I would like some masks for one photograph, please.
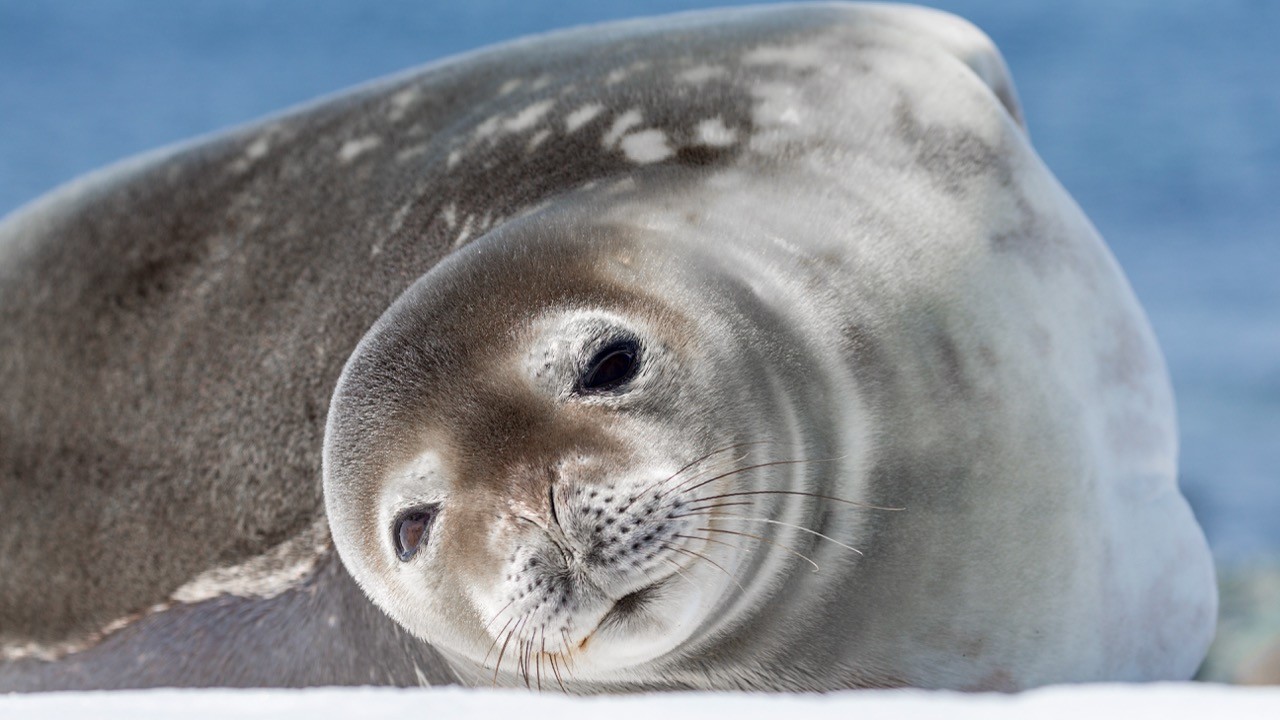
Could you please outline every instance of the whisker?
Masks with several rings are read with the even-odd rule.
[[[745,587],[730,573],[722,566],[704,554],[669,544],[664,542],[662,545],[671,549],[706,561],[721,571],[745,593]]]
[[[673,536],[687,539],[705,541],[725,546],[735,550],[743,550],[742,546],[731,543],[718,539],[707,536],[696,536],[678,533]]]
[[[532,688],[528,676],[528,669],[526,653],[528,649],[528,645],[525,636],[525,632],[533,617],[528,615],[521,625],[518,626],[517,637],[517,643],[518,643],[516,659],[517,663],[517,671],[525,682],[527,690]]]
[[[520,627],[517,639],[519,643],[517,661],[519,670],[526,685],[526,689],[532,689],[528,673],[528,660],[527,653],[529,649],[529,640],[526,639],[525,634],[532,619],[531,615]]]
[[[685,465],[668,476],[647,486],[639,492],[625,505],[618,512],[624,511],[642,497],[650,490],[668,482],[687,470],[718,454],[750,445],[766,444],[770,441],[754,441],[735,444],[712,450]]]
[[[536,657],[537,689],[540,694],[542,692],[541,671],[541,667],[543,658],[546,654],[545,639],[545,627],[540,627],[540,651]]]
[[[748,451],[736,456],[700,469],[674,486],[663,490],[658,496],[660,498],[671,494],[678,491],[685,486],[709,473],[718,472],[725,466],[739,462],[747,458],[750,454]]]
[[[573,645],[565,629],[561,629],[561,633],[565,646],[565,651],[563,657],[565,664],[566,670],[572,674],[574,673],[574,664],[570,654],[574,646]]]
[[[504,655],[507,647],[513,637],[521,627],[523,623],[527,622],[529,616],[524,616],[508,634],[506,639],[503,644],[495,666],[495,671],[493,681],[493,686],[495,687]]]
[[[704,527],[696,529],[700,531],[717,532],[741,536],[751,538],[774,545],[791,553],[804,560],[813,566],[815,572],[819,572],[820,568],[817,563],[803,554],[785,545],[760,536],[736,531]]]
[[[507,651],[507,643],[511,642],[511,630],[508,630],[506,637],[502,643],[502,650],[498,650],[498,658],[493,667],[493,683],[490,683],[490,687],[498,688],[498,671],[499,667],[502,667],[502,653]]]
[[[535,659],[535,640],[537,636],[537,629],[530,637],[527,642],[526,677],[526,683],[528,686],[530,680],[529,675],[534,668],[533,667]]]
[[[528,648],[528,641],[522,636],[517,639],[518,645],[516,658],[517,664],[517,675],[524,681],[527,690],[532,690],[532,684],[529,678],[526,653]]]
[[[513,599],[500,609],[485,625],[482,629],[482,632],[487,632],[489,628],[498,618],[498,617],[515,603],[516,599]]]
[[[522,635],[517,635],[516,640],[516,646],[513,650],[513,655],[517,664],[516,667],[516,674],[518,678],[524,678],[525,676],[523,664],[524,660],[524,640]]]
[[[692,587],[699,588],[688,576],[684,574],[679,564],[665,557],[661,557],[659,558],[671,565],[676,573],[682,577],[685,581],[690,583]]]
[[[551,668],[562,693],[568,694],[565,686],[559,670],[556,656],[554,654],[549,656],[549,660]]]
[[[507,622],[495,635],[494,639],[484,657],[481,664],[482,666],[486,664],[489,656],[497,645],[503,634],[516,619],[517,618],[510,618]]]
[[[532,690],[529,671],[532,649],[532,640],[524,640],[522,636],[521,645],[520,667],[527,690]]]
[[[824,462],[833,462],[844,459],[845,455],[833,458],[789,460],[775,461],[753,464],[724,473],[715,476],[685,489],[685,492],[692,492],[716,480],[750,470],[777,466]]]
[[[731,502],[695,507],[691,505],[681,509],[684,511],[696,511],[711,510],[724,507],[745,506],[751,506],[753,503],[747,501],[743,502]]]
[[[777,490],[757,490],[755,491],[741,491],[725,493],[692,499],[689,503],[734,497],[739,497],[757,495],[795,495],[823,499],[846,504],[864,509],[868,509],[888,511],[904,511],[905,507],[892,507],[880,506],[848,500],[841,498],[822,494],[799,491]]]
[[[860,555],[866,555],[862,551],[841,542],[829,536],[802,526],[766,518],[757,518],[730,514],[701,512],[693,512],[685,514],[671,516],[676,518],[689,517],[700,515],[715,518],[728,518],[773,524],[792,528],[826,540]]]

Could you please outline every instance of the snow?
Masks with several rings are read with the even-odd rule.
[[[238,718],[292,718],[413,717],[487,720],[491,718],[553,718],[559,720],[640,720],[724,717],[736,720],[779,720],[783,718],[858,720],[911,720],[915,718],[980,719],[1027,718],[1100,720],[1106,718],[1177,720],[1181,718],[1280,718],[1280,687],[1250,688],[1190,683],[1186,684],[1059,686],[1016,695],[968,694],[912,690],[847,692],[824,695],[776,695],[681,693],[581,698],[507,690],[344,688],[296,690],[168,690],[0,695],[0,719],[89,717],[111,720]]]

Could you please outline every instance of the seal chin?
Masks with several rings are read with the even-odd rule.
[[[624,242],[587,242],[601,227],[584,223],[581,232],[547,237],[546,223],[508,225],[424,275],[379,321],[357,348],[335,390],[326,435],[326,502],[337,548],[353,575],[379,607],[422,639],[455,653],[498,681],[523,684],[540,660],[568,660],[573,677],[623,684],[679,654],[680,648],[722,620],[768,550],[742,541],[771,537],[772,527],[743,532],[733,528],[747,521],[771,522],[783,501],[797,459],[783,450],[797,437],[783,397],[769,391],[772,353],[743,340],[767,313],[756,296],[750,313],[718,306],[711,313],[700,301],[720,302],[738,289],[730,273],[693,250],[671,253],[670,239],[635,233]],[[627,279],[639,271],[670,286],[664,293],[641,292]],[[456,309],[476,303],[483,329],[466,322]],[[745,521],[723,510],[752,505]],[[542,281],[533,295],[527,277]],[[488,260],[495,247],[506,261]]]
[[[581,665],[580,675],[601,677],[610,676],[656,660],[679,646],[691,634],[699,619],[697,609],[702,598],[690,595],[690,590],[683,588],[677,575],[673,574],[617,598],[595,628],[573,650],[574,659]]]
[[[657,595],[661,592],[661,587],[668,581],[665,579],[631,592],[616,600],[613,606],[601,621],[597,629],[606,629],[617,626],[624,626],[638,615],[646,612],[646,607],[652,603]]]

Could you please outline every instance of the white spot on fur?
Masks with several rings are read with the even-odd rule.
[[[623,135],[641,123],[643,118],[639,109],[631,109],[616,118],[611,126],[602,139],[603,146],[608,149],[616,145]]]
[[[446,164],[447,169],[453,169],[460,161],[463,153],[458,149],[454,149],[447,155]]]
[[[676,77],[678,81],[686,83],[696,84],[700,84],[712,79],[728,75],[728,71],[725,67],[707,65],[703,64],[690,68],[679,73]]]
[[[412,203],[405,203],[398,209],[391,219],[386,233],[381,234],[370,247],[370,257],[373,258],[381,254],[385,238],[398,232],[403,226],[412,207]]]
[[[342,145],[338,153],[338,158],[340,162],[344,164],[349,163],[364,154],[376,148],[382,144],[382,140],[376,136],[371,135],[349,140]]]
[[[475,128],[473,135],[476,140],[483,140],[495,134],[499,128],[501,122],[501,118],[495,115],[488,118]]]
[[[696,128],[697,140],[699,144],[714,147],[723,147],[733,144],[737,138],[737,132],[727,127],[719,116],[699,122]]]
[[[265,553],[237,565],[206,571],[177,589],[171,596],[172,600],[181,603],[195,603],[226,595],[267,599],[276,596],[297,586],[313,572],[319,559],[327,553],[330,541],[327,520],[322,517],[298,535],[272,548]]]
[[[518,79],[511,79],[504,82],[498,89],[498,95],[503,96],[507,95],[514,91],[521,85],[523,81],[517,78]]]
[[[621,141],[621,146],[628,159],[633,162],[643,164],[661,161],[671,156],[673,152],[667,142],[667,136],[659,129],[650,129],[626,135]]]
[[[604,110],[603,106],[596,103],[591,103],[578,108],[571,112],[566,118],[565,123],[567,132],[572,133],[576,131],[596,117]]]
[[[528,106],[504,123],[504,129],[509,132],[522,132],[532,128],[555,105],[553,100],[544,100]]]
[[[298,535],[239,565],[207,571],[177,589],[168,601],[155,604],[141,611],[111,621],[98,630],[73,640],[51,643],[22,642],[0,644],[0,661],[14,661],[32,658],[49,662],[89,649],[113,634],[148,616],[169,610],[176,604],[198,602],[224,595],[259,598],[270,598],[301,585],[314,571],[319,560],[329,552],[330,544],[327,519],[322,517]]]
[[[48,644],[44,644],[33,642],[7,643],[0,646],[0,661],[13,662],[31,658],[45,662],[52,662],[67,655],[81,651],[90,647],[101,639],[101,633],[95,633],[90,640]]]
[[[456,208],[456,204],[451,202],[444,207],[441,213],[441,219],[445,222],[448,229],[452,230],[455,226],[457,221]]]
[[[257,161],[266,155],[270,148],[270,142],[268,134],[264,133],[256,138],[246,147],[243,155],[232,163],[230,169],[236,173],[242,173],[247,170]]]
[[[622,81],[632,74],[643,70],[649,67],[650,63],[646,61],[637,61],[624,68],[619,68],[612,71],[606,76],[606,85],[612,85]]]
[[[396,157],[396,162],[405,162],[426,153],[428,147],[426,143],[422,143],[405,149],[399,152]]]
[[[633,191],[637,188],[634,178],[630,177],[626,177],[611,184],[604,191],[610,195],[617,195]]]
[[[547,139],[551,136],[551,131],[547,129],[543,129],[534,134],[531,138],[526,149],[528,151],[533,151]]]
[[[255,161],[266,155],[269,149],[270,145],[269,139],[265,136],[260,136],[251,143],[245,150],[245,157],[251,161]]]
[[[391,109],[389,113],[389,118],[392,122],[396,122],[402,119],[411,105],[417,100],[420,95],[420,89],[416,86],[411,86],[393,95],[390,100]]]
[[[785,83],[762,83],[752,88],[752,93],[758,101],[753,111],[753,118],[759,127],[795,126],[801,124],[803,117],[799,107],[802,101],[795,87]]]
[[[470,237],[472,232],[473,218],[472,216],[467,216],[464,220],[460,231],[454,242],[454,247],[459,247],[465,243]]]
[[[743,56],[743,63],[750,65],[780,65],[795,69],[804,69],[821,67],[823,63],[823,54],[820,48],[810,45],[796,45],[791,47],[777,46],[767,46],[754,49]]]

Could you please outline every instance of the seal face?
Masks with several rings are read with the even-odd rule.
[[[402,76],[243,130],[116,168],[72,186],[4,221],[0,234],[0,492],[12,515],[0,528],[0,689],[239,684],[495,683],[588,692],[689,688],[812,690],[894,685],[1009,690],[1052,682],[1188,678],[1211,638],[1216,599],[1206,543],[1176,486],[1176,431],[1166,371],[1142,312],[1102,241],[1031,150],[1002,60],[983,34],[952,16],[908,7],[820,5],[721,11],[605,26],[519,41]],[[90,542],[66,554],[61,529],[74,522]]]
[[[760,390],[780,371],[798,379],[811,369],[803,358],[780,364],[766,357],[774,343],[751,343],[754,302],[733,297],[734,273],[715,252],[621,225],[570,224],[571,211],[514,222],[429,272],[399,300],[353,354],[333,399],[327,441],[326,500],[339,549],[359,582],[397,621],[431,642],[501,671],[503,657],[521,678],[542,672],[561,683],[619,676],[683,646],[748,583],[758,559],[734,541],[771,536],[721,524],[726,517],[784,525],[777,500],[793,488],[802,499],[804,471],[772,458],[792,451],[794,416],[783,398]],[[429,531],[408,530],[414,551],[405,553],[406,522],[421,523],[425,512],[431,515]],[[725,513],[734,507],[775,510],[777,518]],[[575,206],[596,205],[584,196]]]

